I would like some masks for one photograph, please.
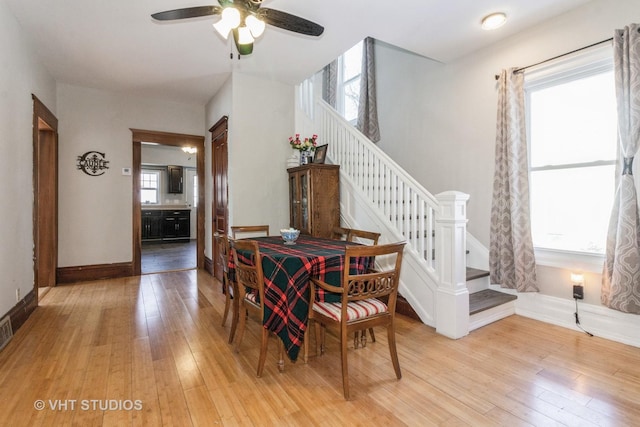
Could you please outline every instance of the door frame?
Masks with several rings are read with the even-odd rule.
[[[141,231],[141,208],[140,191],[141,187],[140,176],[142,167],[141,160],[141,148],[142,142],[151,142],[163,145],[182,147],[197,147],[196,166],[198,181],[198,193],[196,247],[197,269],[204,269],[204,233],[205,203],[204,168],[204,136],[135,129],[130,129],[132,133],[132,142],[133,154],[132,163],[133,197],[132,225],[133,239],[133,272],[135,276],[141,274],[141,248],[142,244]]]
[[[218,184],[217,180],[218,175],[216,167],[217,163],[215,158],[216,148],[216,141],[221,138],[224,138],[224,143],[227,147],[226,153],[227,157],[225,160],[227,177],[225,177],[226,189],[226,203],[224,207],[224,214],[223,218],[224,226],[224,233],[228,235],[229,229],[228,188],[228,116],[224,115],[208,130],[211,134],[211,172],[213,185],[212,198],[211,223],[213,266],[212,267],[212,275],[222,281],[222,268],[218,251],[218,247],[216,238],[219,234],[218,225],[217,205],[218,207],[217,192]]]
[[[33,190],[34,194],[33,209],[33,240],[34,244],[33,259],[35,300],[38,300],[39,285],[42,278],[40,268],[42,253],[47,254],[53,265],[49,266],[47,274],[49,276],[47,282],[52,288],[58,282],[56,277],[58,260],[58,118],[32,93],[33,107]],[[50,221],[51,232],[50,239],[41,239],[41,224],[40,217],[42,213],[55,216]],[[44,189],[40,187],[40,174],[55,176],[53,182],[47,182],[48,187]],[[54,158],[42,158],[43,144],[54,144],[44,149]]]

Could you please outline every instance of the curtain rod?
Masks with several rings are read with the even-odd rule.
[[[520,72],[532,67],[546,63],[572,54],[602,44],[609,42],[613,40],[613,38],[608,38],[608,39],[585,46],[559,55],[524,67],[518,68],[513,72],[515,73]],[[495,80],[498,80],[500,76],[496,74],[495,76]]]

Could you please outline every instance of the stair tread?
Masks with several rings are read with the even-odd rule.
[[[517,299],[517,295],[508,294],[490,289],[486,289],[469,295],[469,314],[472,315],[509,302]]]
[[[468,267],[466,269],[466,279],[467,281],[474,280],[480,278],[485,277],[490,275],[489,271],[482,270],[474,268]]]
[[[497,291],[487,289],[469,295],[469,300],[470,315],[480,312],[516,299],[516,296]],[[402,295],[398,294],[396,313],[401,314],[419,320],[421,320],[408,302]],[[489,272],[484,270],[467,267],[466,271],[467,281],[483,277],[489,276]],[[385,298],[380,298],[385,301]]]

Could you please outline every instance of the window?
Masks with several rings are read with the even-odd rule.
[[[337,109],[348,121],[355,125],[357,121],[360,90],[360,84],[363,42],[361,41],[338,58],[338,64]]]
[[[160,179],[160,172],[151,170],[143,170],[141,173],[141,202],[145,204],[159,204],[159,194],[158,194]]]
[[[531,221],[533,242],[536,248],[567,253],[601,255],[605,252],[606,236],[615,190],[615,176],[617,144],[617,121],[612,56],[611,48],[607,47],[545,68],[526,77],[527,115],[529,148]]]

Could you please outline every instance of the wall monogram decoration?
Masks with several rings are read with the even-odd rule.
[[[109,169],[108,165],[109,161],[105,160],[105,153],[101,153],[96,151],[89,151],[80,156],[77,157],[77,168],[81,170],[87,174],[91,176],[99,176],[105,173],[105,169]]]

